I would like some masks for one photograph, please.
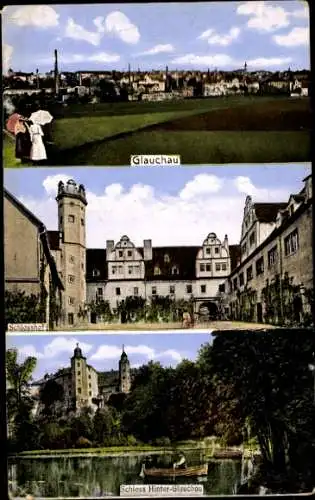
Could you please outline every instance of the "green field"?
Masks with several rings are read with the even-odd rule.
[[[55,109],[53,128],[54,149],[50,152],[50,165],[129,165],[131,154],[179,154],[183,164],[279,162],[310,161],[310,137],[311,119],[309,99],[302,99],[255,97],[230,97],[213,99],[197,99],[159,103],[140,102],[88,105],[76,105]],[[19,166],[14,157],[14,142],[5,136],[4,145],[4,166],[9,167]]]

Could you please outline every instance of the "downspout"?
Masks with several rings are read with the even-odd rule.
[[[280,296],[280,310],[281,320],[282,322],[284,318],[283,309],[283,292],[282,281],[283,269],[282,250],[282,246],[281,233],[279,236],[279,264],[280,270],[279,268],[280,274],[280,282],[279,286]]]

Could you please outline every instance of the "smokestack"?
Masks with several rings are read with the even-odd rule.
[[[59,78],[58,61],[58,54],[56,48],[54,51],[54,56],[55,60],[54,69],[55,87],[55,94],[58,95],[59,93]]]

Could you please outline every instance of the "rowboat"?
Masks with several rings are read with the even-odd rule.
[[[241,450],[218,450],[213,453],[213,458],[218,459],[238,459],[242,458],[242,454],[243,454]]]
[[[147,469],[143,466],[142,471],[144,477],[166,477],[164,478],[170,477],[174,478],[175,477],[189,477],[206,476],[208,473],[208,463],[203,465],[199,466],[188,467],[184,469],[174,468],[151,468]]]

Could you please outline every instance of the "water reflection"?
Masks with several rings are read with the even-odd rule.
[[[30,493],[35,497],[88,497],[118,496],[120,484],[143,484],[143,480],[139,476],[141,465],[144,459],[144,455],[134,455],[132,456],[100,457],[72,458],[51,458],[9,460],[9,470],[10,490],[13,497],[23,496]],[[225,495],[234,493],[236,484],[242,483],[242,465],[240,460],[217,460],[209,470],[208,476],[204,478],[176,478],[175,482],[178,484],[203,482],[205,495]],[[204,462],[204,456],[199,451],[190,454],[186,454],[189,465],[196,465]],[[160,465],[169,465],[171,457],[167,454],[159,456]],[[160,483],[164,481],[155,479],[154,484]]]

